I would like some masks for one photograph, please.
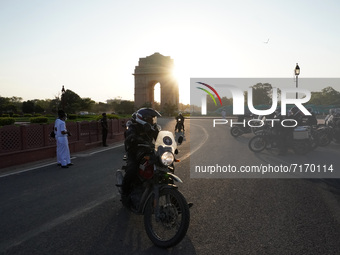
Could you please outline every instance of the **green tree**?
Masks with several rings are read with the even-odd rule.
[[[271,84],[267,83],[257,83],[257,84],[252,86],[253,98],[253,105],[259,105],[263,104],[270,105],[272,104],[272,88]]]
[[[307,103],[312,104],[319,105],[323,105],[323,96],[322,92],[311,92],[311,98],[309,102]]]
[[[167,116],[173,116],[177,110],[177,106],[174,104],[165,103],[162,110],[162,115]]]
[[[64,109],[65,112],[69,114],[73,114],[81,110],[81,105],[82,101],[79,95],[72,91],[67,89],[63,95],[61,96],[60,109]]]
[[[329,86],[321,90],[323,95],[325,103],[324,104],[328,105],[339,104],[340,102],[340,92],[336,91],[336,90]]]
[[[5,113],[5,109],[8,103],[9,103],[9,99],[4,97],[0,97],[0,114],[3,115],[1,114]]]
[[[108,104],[101,102],[97,103],[92,107],[92,108],[95,113],[97,113],[110,112]]]
[[[340,92],[336,90],[329,86],[321,90],[321,92],[312,92],[311,94],[311,98],[309,102],[310,104],[323,105],[336,105],[340,104]]]
[[[122,100],[118,106],[117,104],[117,113],[122,114],[132,114],[134,111],[134,103],[133,101],[123,100]]]
[[[37,113],[42,113],[46,110],[39,104],[36,104],[34,108],[34,112]]]
[[[90,111],[95,104],[95,101],[91,100],[91,98],[82,98],[80,102],[80,107],[82,111]]]
[[[5,114],[5,113],[8,114],[13,115],[11,114],[16,113],[19,111],[17,110],[23,108],[21,107],[22,103],[21,102],[22,98],[18,97],[14,97],[10,98],[0,97],[0,115]]]
[[[59,108],[61,104],[60,99],[59,97],[55,96],[55,98],[49,101],[48,107],[48,111],[49,113],[53,113],[55,114],[57,113]]]
[[[24,101],[22,105],[22,109],[23,113],[34,113],[35,109],[35,102],[32,100],[27,100],[29,101]]]

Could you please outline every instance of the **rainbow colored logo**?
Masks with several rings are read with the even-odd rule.
[[[221,105],[222,107],[222,102],[220,97],[216,90],[211,86],[207,84],[200,82],[196,82],[207,87],[212,91],[214,92],[214,93],[217,97],[218,98]],[[210,92],[206,89],[199,87],[197,87],[197,88],[202,90],[206,92],[206,93],[210,95],[210,96],[213,100],[216,106],[217,104],[215,98],[212,94],[211,92]]]

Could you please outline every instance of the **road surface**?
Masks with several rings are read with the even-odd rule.
[[[269,162],[288,161],[297,157],[290,152],[284,159],[266,152],[258,156],[248,150],[247,142],[252,135],[247,135],[234,139],[229,133],[228,127],[220,127],[216,132],[219,136],[208,133],[210,122],[192,119],[186,122],[186,131],[185,140],[179,148],[181,162],[176,164],[176,174],[185,182],[178,187],[188,200],[195,204],[191,209],[191,220],[188,232],[184,240],[175,247],[166,250],[155,247],[148,238],[144,230],[143,217],[130,213],[121,206],[120,199],[115,186],[115,170],[123,164],[124,146],[120,144],[72,155],[74,166],[63,170],[53,162],[46,163],[45,166],[30,166],[16,169],[17,173],[11,171],[0,177],[0,254],[339,254],[340,240],[340,179],[300,178],[196,178],[190,177],[190,165],[203,164],[212,157],[217,160],[227,160],[234,165],[254,160]],[[325,148],[318,148],[308,156],[321,161],[326,150],[335,153],[340,149],[335,143]],[[175,123],[173,119],[160,119],[163,128],[173,131]],[[195,126],[203,131],[190,136],[190,128]],[[201,162],[190,162],[193,158],[198,158]]]

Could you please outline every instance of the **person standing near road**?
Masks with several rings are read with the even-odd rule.
[[[58,118],[55,122],[54,128],[55,136],[57,144],[57,161],[59,166],[60,164],[62,168],[67,168],[71,165],[73,165],[71,162],[70,158],[70,154],[68,142],[68,136],[72,136],[71,135],[69,131],[67,131],[65,122],[67,118],[66,114],[63,110],[59,110],[58,113]]]
[[[102,144],[105,148],[106,147],[108,146],[106,142],[107,138],[108,130],[108,125],[106,113],[102,113],[102,119],[100,120],[102,129]]]

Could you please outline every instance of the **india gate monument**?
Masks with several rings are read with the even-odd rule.
[[[178,84],[174,77],[172,73],[174,62],[169,56],[164,56],[157,52],[152,55],[144,58],[140,58],[138,64],[135,68],[134,74],[135,78],[135,92],[134,96],[136,109],[140,108],[141,106],[150,105],[153,107],[154,103],[154,88],[157,83],[160,83],[160,106],[162,110],[166,104],[171,105],[175,105],[177,110],[179,103],[179,93]]]

